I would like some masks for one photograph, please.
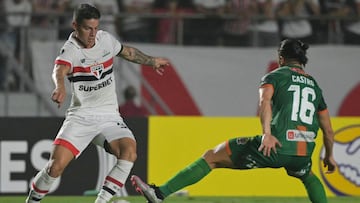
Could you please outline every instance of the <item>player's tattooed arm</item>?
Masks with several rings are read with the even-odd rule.
[[[119,56],[129,61],[139,64],[147,65],[152,67],[158,74],[162,75],[164,71],[164,67],[169,65],[170,63],[168,59],[160,57],[153,57],[145,54],[139,50],[133,47],[127,46],[123,46],[123,49],[119,52],[118,56]]]
[[[127,46],[123,46],[123,48],[121,52],[117,55],[129,61],[139,64],[147,65],[151,66],[155,66],[155,57],[149,56],[145,54],[139,50],[133,47]]]

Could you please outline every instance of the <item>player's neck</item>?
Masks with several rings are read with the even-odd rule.
[[[289,69],[300,74],[307,75],[304,70],[302,65],[300,64],[286,64],[287,67],[289,67]]]
[[[88,47],[87,47],[85,43],[79,38],[75,35],[73,35],[73,37],[78,43],[78,44],[84,48],[90,48]]]
[[[285,66],[292,67],[292,68],[296,68],[303,69],[303,66],[301,64],[297,63],[287,63],[289,64],[285,64]]]

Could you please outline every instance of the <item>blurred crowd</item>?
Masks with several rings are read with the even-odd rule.
[[[100,28],[109,31],[124,42],[134,42],[191,45],[212,46],[255,46],[259,47],[276,46],[282,38],[298,38],[310,44],[326,44],[330,43],[337,44],[360,45],[360,0],[86,0],[0,0],[0,11],[2,15],[0,19],[0,74],[0,89],[4,88],[2,84],[10,84],[4,80],[16,80],[16,78],[6,77],[8,71],[5,67],[9,67],[7,60],[2,60],[10,55],[20,63],[24,62],[20,50],[29,49],[24,42],[34,39],[43,40],[66,40],[72,30],[71,25],[73,9],[80,3],[91,3],[98,7],[102,13],[101,24]],[[22,28],[28,28],[25,36]]]
[[[54,34],[60,39],[66,39],[71,31],[72,10],[80,3],[88,2],[97,6],[102,13],[103,29],[107,30],[126,41],[163,43],[172,44],[178,43],[181,34],[181,43],[185,45],[263,46],[270,46],[277,45],[279,40],[286,37],[299,38],[309,43],[324,43],[338,41],[347,44],[359,44],[360,28],[359,18],[360,8],[360,0],[105,0],[0,0],[2,13],[23,12],[30,15],[8,14],[2,21],[16,30],[16,26],[33,26],[34,37],[47,39]],[[49,29],[49,26],[57,26],[58,30]]]

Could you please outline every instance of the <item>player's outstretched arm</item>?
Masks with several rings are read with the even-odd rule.
[[[124,45],[122,51],[117,55],[131,62],[145,65],[152,66],[155,71],[159,74],[162,75],[164,71],[164,67],[169,65],[169,61],[167,59],[160,57],[155,57],[147,55],[142,52],[136,48]]]

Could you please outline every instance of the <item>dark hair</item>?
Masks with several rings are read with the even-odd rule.
[[[279,55],[285,58],[286,59],[292,59],[296,60],[301,64],[305,66],[307,64],[308,60],[307,56],[306,55],[307,50],[309,47],[309,45],[302,42],[302,41],[295,39],[286,39],[282,41],[281,42],[278,51]]]
[[[77,24],[81,24],[82,23],[84,19],[100,19],[101,15],[99,11],[95,6],[89,4],[83,3],[85,4],[80,4],[74,11],[73,15],[73,19]]]

